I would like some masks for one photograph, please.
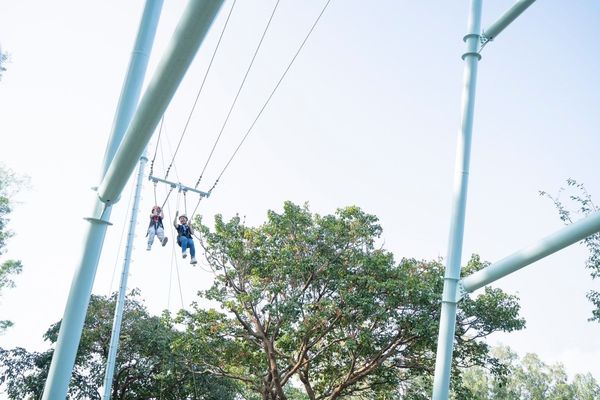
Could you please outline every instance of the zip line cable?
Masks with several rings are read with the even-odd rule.
[[[245,141],[265,109],[278,88],[288,72],[310,36],[327,8],[331,0],[327,0],[323,8],[318,16],[290,62],[272,91],[265,102],[251,125],[223,169],[218,176],[212,187],[208,192],[210,194],[217,184]]]
[[[216,140],[211,150],[207,160],[203,168],[199,178],[194,187],[196,189],[200,183],[203,175],[218,143],[227,124],[233,110],[236,104],[240,94],[245,84],[247,78],[252,67],[263,42],[267,32],[270,26],[278,6],[281,0],[277,0],[272,12],[267,23],[251,60],[248,66],[242,81],[238,90],[230,107],[227,115],[220,130]]]
[[[170,170],[188,127],[196,106],[199,98],[204,86],[216,55],[223,37],[234,8],[237,0],[234,0],[225,22],[217,43],[212,55],[198,92],[186,122],[182,133],[170,164],[166,171],[165,177],[164,179],[166,180],[170,171]]]

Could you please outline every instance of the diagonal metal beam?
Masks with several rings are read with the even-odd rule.
[[[118,201],[120,195],[175,92],[182,80],[215,17],[224,0],[190,0],[174,35],[170,45],[160,63],[155,74],[141,100],[137,110],[111,165],[98,189],[98,196],[103,203],[109,205]]]
[[[485,42],[490,41],[494,39],[511,23],[519,16],[530,6],[536,1],[534,0],[519,0],[494,23],[486,29],[484,29],[482,36],[482,41]]]
[[[562,229],[530,246],[516,252],[493,264],[467,277],[462,280],[462,287],[465,292],[469,293],[497,280],[534,262],[558,251],[583,239],[600,231],[600,211],[589,216]]]

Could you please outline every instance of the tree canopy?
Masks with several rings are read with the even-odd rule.
[[[300,387],[308,399],[335,399],[343,397],[361,399],[389,399],[397,388],[419,377],[432,375],[434,364],[444,269],[439,260],[426,261],[404,258],[397,263],[392,255],[378,244],[382,230],[376,217],[354,207],[341,208],[333,215],[321,216],[310,212],[308,207],[286,202],[282,213],[268,211],[267,222],[257,227],[246,226],[237,216],[226,222],[221,216],[216,216],[214,230],[197,221],[207,259],[215,274],[214,285],[200,297],[220,303],[222,311],[204,309],[196,304],[191,311],[181,311],[178,321],[186,326],[186,333],[177,339],[176,347],[190,356],[193,362],[209,373],[241,382],[248,391],[265,400],[289,399],[289,388]],[[454,365],[454,385],[460,385],[460,366],[486,365],[499,371],[497,360],[488,354],[488,346],[480,339],[496,331],[510,331],[523,328],[525,322],[518,317],[519,306],[516,297],[497,289],[487,289],[477,299],[464,299],[458,316]],[[470,273],[486,265],[474,255],[463,271]]]
[[[151,316],[139,299],[137,291],[132,291],[125,303],[119,350],[117,355],[112,394],[112,399],[178,399],[191,398],[211,400],[233,400],[236,390],[234,385],[229,381],[193,371],[186,355],[173,350],[172,345],[180,334],[173,326],[169,315]],[[92,295],[69,389],[70,398],[101,399],[100,389],[103,382],[106,360],[108,353],[116,294],[110,298]],[[0,384],[6,385],[6,391],[10,399],[36,399],[41,397],[52,357],[53,349],[42,352],[29,352],[22,348],[7,350],[0,349]],[[60,323],[51,326],[43,337],[53,344],[57,341]]]

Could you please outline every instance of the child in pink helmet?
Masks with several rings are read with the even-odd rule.
[[[150,221],[147,234],[148,240],[147,251],[151,250],[153,242],[156,235],[164,248],[166,244],[168,239],[164,233],[163,219],[164,215],[160,206],[157,205],[152,208],[150,216]]]

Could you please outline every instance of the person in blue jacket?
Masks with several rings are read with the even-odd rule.
[[[197,262],[195,255],[195,249],[192,234],[193,236],[193,229],[191,225],[188,220],[187,216],[183,214],[180,216],[177,210],[174,221],[174,225],[178,233],[177,240],[178,244],[181,246],[182,252],[182,257],[185,258],[187,257],[187,249],[189,248],[191,259],[191,264],[196,264]]]

